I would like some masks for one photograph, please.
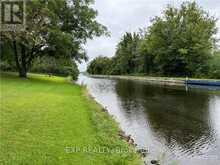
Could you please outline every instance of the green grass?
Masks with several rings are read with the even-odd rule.
[[[220,94],[220,91],[209,91],[210,94]]]
[[[68,82],[65,78],[57,77],[49,77],[45,75],[29,74],[28,79],[24,79],[18,78],[14,73],[1,73],[0,116],[0,164],[7,165],[96,165],[136,165],[141,164],[139,156],[135,153],[117,152],[113,152],[97,153],[98,147],[107,147],[110,151],[114,151],[119,148],[122,150],[133,149],[125,142],[120,140],[118,136],[118,126],[114,120],[109,117],[109,115],[101,111],[101,107],[86,95],[86,90],[79,86]],[[71,151],[74,147],[81,150],[77,152]],[[91,151],[85,152],[85,147],[89,147]],[[70,146],[67,153],[65,148]]]

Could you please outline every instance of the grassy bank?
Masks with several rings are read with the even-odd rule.
[[[0,116],[0,164],[9,165],[24,164],[39,165],[43,164],[56,165],[119,165],[136,165],[140,164],[139,156],[133,153],[122,152],[130,148],[126,142],[119,140],[118,133],[118,126],[106,113],[101,111],[101,107],[91,99],[87,97],[83,88],[77,85],[73,85],[64,78],[58,77],[50,77],[42,75],[30,74],[28,79],[21,79],[13,74],[1,73]]]

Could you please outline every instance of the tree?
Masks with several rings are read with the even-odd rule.
[[[216,53],[213,53],[216,47],[216,41],[215,34],[217,33],[216,22],[218,20],[211,16],[201,8],[194,2],[183,2],[179,8],[176,8],[168,5],[164,11],[162,17],[156,17],[152,20],[152,24],[146,29],[144,29],[137,33],[126,33],[118,44],[117,46],[115,55],[111,59],[111,63],[107,73],[117,75],[125,74],[142,73],[165,76],[187,76],[202,77],[204,76],[209,77],[211,69],[214,74],[212,78],[219,77],[218,67],[219,63],[218,61],[219,57]],[[97,63],[93,63],[93,68],[95,68]]]
[[[140,39],[140,38],[139,34],[135,33],[129,33],[127,32],[122,38],[120,42],[118,43],[116,52],[115,57],[115,63],[116,61],[115,70],[119,70],[119,74],[125,74],[134,73],[137,67],[139,55],[138,50],[138,46]]]
[[[91,74],[95,74],[104,75],[109,73],[109,71],[111,63],[111,59],[107,57],[104,57],[100,56],[98,57],[97,57],[89,63],[89,64],[87,68],[87,72]]]
[[[208,61],[209,63],[208,75],[210,79],[211,78],[220,79],[220,50],[216,50],[213,54],[212,58]]]
[[[27,1],[27,10],[26,17],[27,23],[25,31],[18,31],[3,33],[1,34],[2,42],[2,48],[5,49],[11,48],[12,52],[8,54],[2,54],[8,56],[4,58],[11,59],[9,55],[13,56],[16,67],[19,73],[19,77],[26,77],[27,73],[30,69],[33,62],[37,57],[46,56],[50,56],[62,58],[66,58],[68,60],[76,60],[80,62],[87,59],[87,57],[81,45],[85,43],[88,38],[91,39],[95,36],[99,36],[103,34],[107,34],[106,29],[107,28],[100,24],[95,20],[98,12],[91,8],[90,5],[94,0],[52,0],[54,1],[46,0],[33,0],[31,1]]]
[[[149,28],[147,39],[148,45],[148,51],[153,55],[154,61],[158,71],[164,75],[187,76],[194,76],[203,73],[207,71],[207,61],[211,56],[211,52],[215,45],[215,40],[214,35],[217,31],[216,26],[216,19],[212,17],[198,6],[195,2],[185,2],[181,5],[180,9],[169,6],[166,8],[162,17],[157,17],[153,19],[152,24]]]

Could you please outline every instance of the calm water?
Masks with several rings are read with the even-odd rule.
[[[121,128],[128,134],[132,135],[138,145],[138,148],[147,148],[149,151],[146,161],[159,158],[162,165],[172,165],[176,164],[185,165],[220,165],[220,95],[214,94],[209,94],[207,89],[196,89],[190,87],[187,89],[184,87],[164,87],[152,85],[135,81],[125,80],[96,79],[80,75],[78,82],[81,84],[86,84],[90,93],[94,96],[97,101],[108,109],[109,113],[113,115],[120,124]]]

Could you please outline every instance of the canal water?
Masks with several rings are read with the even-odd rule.
[[[145,82],[129,80],[110,79],[98,78],[93,78],[82,75],[81,74],[77,83],[86,85],[91,95],[102,105],[107,108],[110,114],[114,116],[115,120],[119,122],[122,129],[127,135],[131,135],[137,144],[137,148],[142,149],[147,149],[149,153],[146,158],[146,162],[150,162],[150,160],[155,159],[160,160],[160,165],[220,165],[220,95],[209,91],[212,90],[220,90],[217,88],[215,89],[201,88],[173,86],[163,86],[148,84]]]

